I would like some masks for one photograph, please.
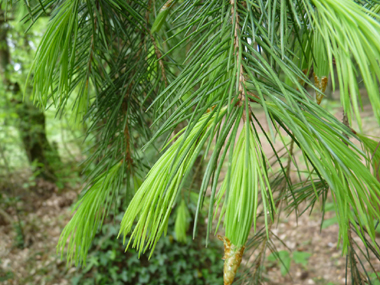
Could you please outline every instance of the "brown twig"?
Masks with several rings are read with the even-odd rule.
[[[156,56],[159,62],[159,63],[161,70],[162,76],[164,80],[165,84],[165,87],[169,86],[168,85],[168,83],[164,67],[164,65],[161,53],[158,48],[157,44],[152,34],[150,33],[149,33],[151,40],[154,46]]]

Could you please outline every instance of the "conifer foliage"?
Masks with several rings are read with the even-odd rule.
[[[255,254],[256,258],[251,270],[243,275],[243,282],[262,283],[262,265],[267,249],[272,250],[272,226],[281,213],[281,208],[301,214],[303,205],[312,210],[317,201],[324,207],[328,194],[332,197],[339,223],[339,236],[353,284],[370,282],[352,235],[357,235],[368,250],[362,254],[368,262],[380,254],[375,238],[376,221],[380,218],[379,206],[380,188],[378,173],[379,144],[362,133],[360,83],[366,87],[376,120],[380,123],[379,65],[380,55],[380,4],[374,0],[355,1],[351,0],[171,0],[167,1],[75,0],[43,0],[30,7],[24,20],[32,23],[49,12],[51,20],[38,48],[29,79],[33,86],[33,96],[36,103],[44,109],[53,103],[61,113],[67,108],[74,108],[76,116],[72,121],[89,124],[88,136],[96,142],[87,163],[96,162],[86,190],[76,206],[76,213],[63,231],[57,250],[63,253],[68,248],[68,262],[85,263],[89,245],[105,217],[118,190],[126,186],[132,194],[135,185],[139,186],[126,211],[121,224],[119,237],[131,236],[126,247],[136,247],[141,254],[149,249],[152,253],[158,240],[167,230],[169,214],[181,215],[177,218],[176,232],[179,237],[186,233],[189,213],[181,193],[186,190],[197,192],[197,209],[194,213],[194,238],[197,231],[197,220],[205,203],[208,207],[207,240],[211,234],[225,232],[220,238],[225,244],[225,284],[232,284],[236,272],[244,255]],[[340,97],[346,120],[341,123],[322,106],[324,94],[327,84],[339,85]],[[184,189],[199,156],[203,156],[205,168],[199,189]],[[147,166],[143,153],[151,146],[161,146],[161,156],[151,169]],[[305,167],[299,167],[293,158],[295,148],[300,151]],[[267,157],[262,146],[265,140],[272,148],[274,157]],[[298,172],[299,182],[291,182],[290,170]],[[258,119],[254,113],[260,108],[266,119]],[[360,128],[355,131],[349,126],[354,118]],[[274,148],[275,140],[284,144],[281,150]],[[354,144],[355,140],[361,141],[363,149]]]

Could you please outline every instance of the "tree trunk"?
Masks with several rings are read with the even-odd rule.
[[[10,53],[7,38],[7,34],[8,26],[6,22],[2,21],[3,11],[0,10],[0,76],[2,77],[2,81],[6,90],[12,93],[12,103],[15,108],[19,118],[19,122],[17,126],[29,163],[36,163],[36,176],[51,181],[55,181],[56,177],[52,166],[52,162],[59,160],[58,153],[53,150],[46,137],[45,124],[45,114],[25,99],[24,101],[20,86],[18,82],[12,82],[9,78],[7,68],[9,68],[10,60]]]

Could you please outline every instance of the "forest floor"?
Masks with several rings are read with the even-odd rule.
[[[42,181],[31,189],[25,190],[19,181],[13,185],[21,198],[17,203],[18,215],[14,207],[5,207],[0,214],[0,283],[7,284],[70,284],[70,278],[77,269],[73,267],[67,268],[65,262],[60,259],[56,252],[56,247],[61,231],[71,216],[71,206],[78,196],[79,191],[70,190],[60,191],[53,185]],[[339,246],[339,227],[334,219],[335,211],[326,211],[324,229],[320,230],[321,226],[321,213],[317,204],[310,216],[308,212],[297,219],[294,212],[287,217],[283,214],[279,223],[272,227],[273,233],[283,241],[275,241],[276,250],[289,252],[290,266],[289,274],[282,276],[280,262],[267,260],[264,265],[266,277],[271,281],[265,284],[303,285],[307,284],[336,285],[345,283],[345,266],[346,261]],[[380,131],[373,119],[369,119],[364,121],[364,130],[375,136],[380,136]],[[0,193],[4,194],[3,200],[11,190],[4,185],[0,185]],[[370,108],[365,108],[363,118],[373,118]],[[17,223],[17,216],[21,216],[22,228],[13,226]],[[375,271],[380,271],[380,261],[374,261]],[[342,111],[337,108],[334,112],[338,118],[341,118]],[[244,258],[243,265],[250,262],[251,258]],[[18,244],[20,240],[24,241],[22,245]],[[265,254],[270,255],[269,250]],[[292,179],[296,179],[295,175]]]
[[[22,285],[27,284],[69,284],[70,277],[76,268],[66,268],[65,261],[60,259],[56,252],[56,247],[61,231],[70,218],[70,207],[77,197],[78,193],[72,190],[60,191],[52,184],[41,180],[36,186],[31,189],[26,190],[13,184],[14,190],[20,198],[17,204],[17,213],[14,207],[7,207],[6,211],[12,220],[7,219],[0,215],[0,283],[5,284],[18,284]],[[22,222],[20,228],[18,225],[18,216]],[[7,197],[15,195],[14,192]],[[33,191],[38,187],[39,191]]]

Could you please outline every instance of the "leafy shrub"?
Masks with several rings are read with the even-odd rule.
[[[170,219],[168,235],[160,239],[150,261],[147,254],[143,254],[138,259],[138,252],[132,249],[125,253],[122,239],[117,239],[117,235],[119,230],[119,223],[108,223],[103,226],[101,232],[95,238],[87,260],[87,264],[72,280],[72,284],[132,284],[134,285],[145,284],[153,285],[158,284],[189,284],[193,285],[200,284],[223,284],[223,278],[222,273],[223,263],[222,256],[223,250],[217,242],[211,241],[206,249],[205,247],[204,240],[193,240],[187,235],[187,243],[180,243],[175,240],[174,235],[174,219]],[[123,215],[121,214],[114,219],[119,222]]]

